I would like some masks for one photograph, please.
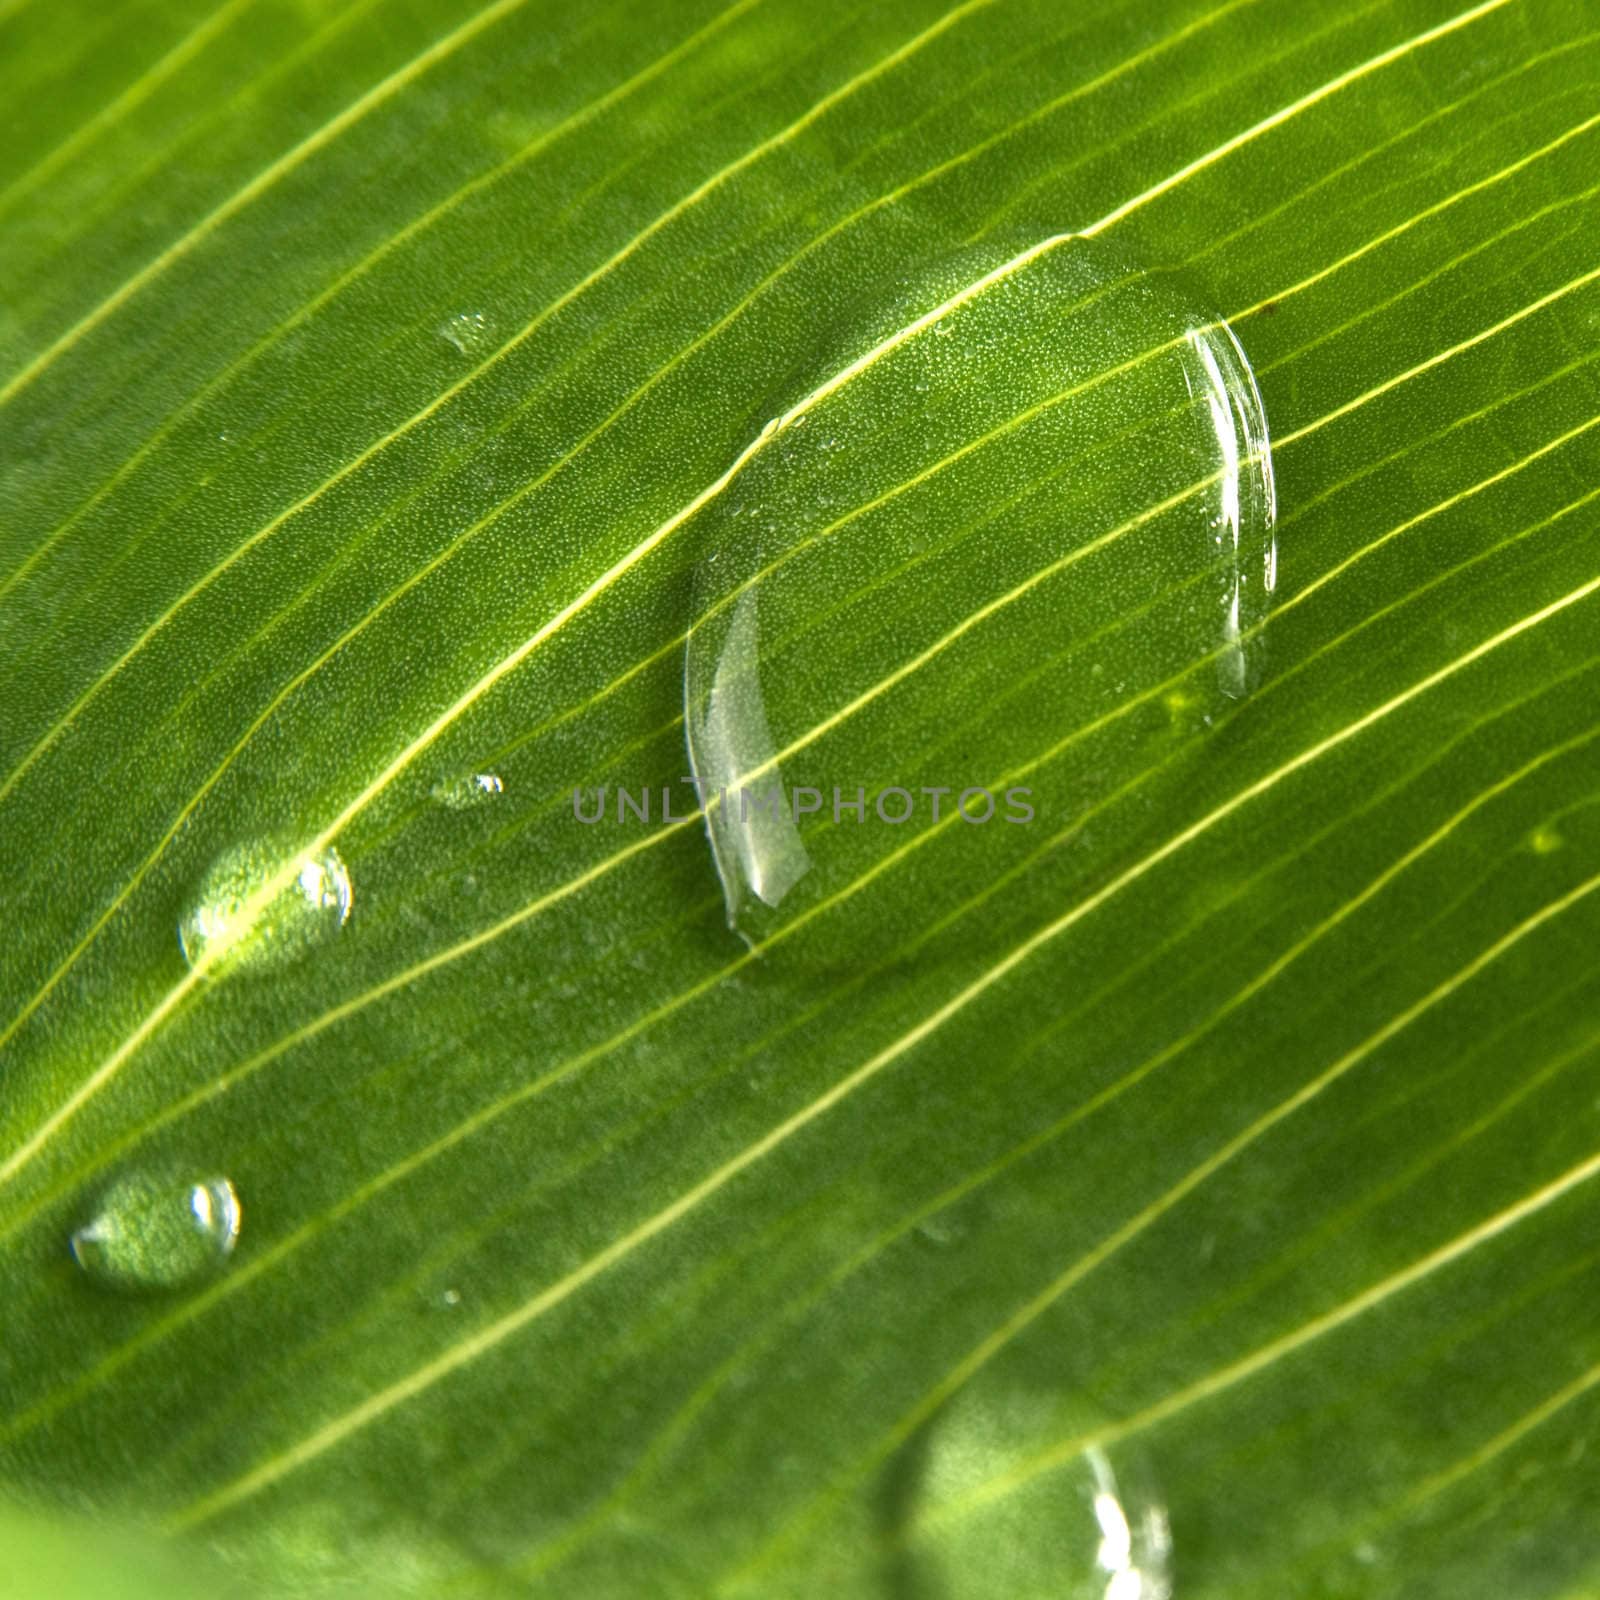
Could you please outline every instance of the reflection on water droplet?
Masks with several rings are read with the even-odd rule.
[[[243,1218],[237,1193],[228,1178],[210,1176],[186,1176],[166,1172],[129,1174],[106,1192],[93,1219],[71,1235],[71,1250],[88,1277],[105,1286],[131,1291],[177,1288],[197,1281],[216,1271],[234,1250]]]
[[[1217,668],[1219,687],[1230,697],[1239,698],[1255,685],[1260,675],[1260,652],[1250,648],[1276,583],[1276,544],[1271,532],[1276,522],[1276,492],[1264,413],[1248,362],[1231,329],[1220,323],[1186,333],[1186,376],[1191,397],[1204,406],[1216,447],[1218,461],[1212,519],[1224,558],[1217,567],[1217,601],[1222,620]]]
[[[1033,1596],[1055,1600],[1166,1600],[1171,1593],[1171,1539],[1167,1516],[1148,1476],[1131,1458],[1115,1467],[1106,1451],[1091,1443],[1072,1444],[1104,1421],[1073,1395],[1031,1387],[1003,1387],[984,1372],[933,1419],[890,1479],[888,1544],[900,1552],[906,1590],[922,1600],[1010,1600]]]
[[[721,792],[723,798],[706,811],[712,853],[730,900],[730,918],[736,922],[748,895],[774,908],[812,865],[799,835],[797,808],[791,802],[776,768],[776,748],[766,718],[758,665],[755,591],[747,588],[739,597],[713,666],[710,688],[698,711],[688,753],[699,793]]]
[[[504,784],[499,775],[492,773],[468,773],[441,779],[432,786],[430,793],[435,800],[451,810],[464,810],[480,805],[504,793]]]
[[[191,967],[207,958],[208,970],[271,966],[295,957],[338,930],[349,916],[354,892],[349,872],[337,851],[329,847],[318,853],[296,853],[264,841],[253,841],[226,851],[207,873],[179,924],[179,943]],[[292,865],[292,876],[270,901],[259,904],[259,896]]]
[[[1096,241],[1068,240],[1016,265],[1015,242],[938,262],[840,337],[784,412],[762,424],[732,493],[711,499],[697,522],[701,562],[685,667],[685,735],[731,924],[753,943],[791,939],[825,962],[888,949],[909,930],[873,918],[894,896],[856,896],[870,873],[904,871],[935,891],[915,920],[926,929],[1038,855],[1096,801],[1200,739],[1260,680],[1263,627],[1275,578],[1275,494],[1265,416],[1246,358],[1228,326]],[[1085,859],[1081,837],[1050,869],[1082,875],[1107,865]],[[973,921],[954,938],[985,938]]]
[[[489,325],[485,314],[480,311],[461,311],[439,325],[437,333],[464,354],[471,354],[483,348],[488,339]]]

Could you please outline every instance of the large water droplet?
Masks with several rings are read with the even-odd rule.
[[[1003,1389],[984,1374],[933,1419],[894,1479],[888,1545],[896,1550],[906,1592],[931,1600],[1165,1600],[1171,1593],[1172,1548],[1168,1519],[1147,1470],[1132,1456],[1114,1465],[1105,1449],[1071,1442],[1103,1420],[1075,1395],[1028,1386]]]
[[[71,1250],[83,1270],[98,1283],[123,1290],[158,1290],[183,1286],[200,1280],[219,1269],[236,1245],[242,1221],[240,1202],[231,1181],[222,1177],[140,1171],[123,1177],[105,1193],[94,1218],[71,1236]]]
[[[178,935],[183,954],[192,967],[207,958],[207,970],[275,965],[294,958],[338,930],[349,916],[354,890],[345,862],[331,846],[318,852],[295,852],[264,841],[252,841],[226,851],[209,870],[179,922]],[[265,902],[260,898],[279,875],[288,875],[281,889]]]
[[[827,354],[787,410],[763,426],[744,466],[701,515],[696,607],[685,667],[686,738],[731,923],[749,939],[851,960],[908,933],[904,895],[857,894],[884,871],[918,884],[915,924],[925,930],[1060,844],[1048,869],[1080,876],[1106,866],[1071,829],[1099,800],[1193,744],[1247,694],[1261,676],[1261,633],[1275,572],[1275,495],[1264,411],[1244,354],[1224,322],[1095,241],[1064,240],[1027,256],[1013,244],[964,253],[910,281]],[[980,937],[971,918],[953,937]]]

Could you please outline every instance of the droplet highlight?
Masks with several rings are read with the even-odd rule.
[[[348,868],[334,848],[294,853],[265,841],[253,841],[224,851],[204,877],[179,922],[178,939],[185,959],[192,968],[205,962],[207,971],[274,966],[296,958],[337,932],[350,916],[354,889]],[[269,898],[268,890],[281,877],[286,880]]]
[[[1260,682],[1276,561],[1276,494],[1265,412],[1243,349],[1220,317],[1096,240],[1070,239],[1021,250],[1015,240],[966,252],[916,274],[826,351],[785,410],[754,425],[746,462],[695,521],[700,553],[685,665],[685,741],[731,926],[756,948],[834,965],[938,942],[964,949],[1005,937],[1004,884],[1020,873],[1052,872],[1066,883],[1104,871],[1122,833],[1085,823],[1118,792],[1148,777],[1147,803]],[[915,892],[864,893],[889,874]]]
[[[71,1252],[87,1276],[101,1286],[133,1292],[172,1289],[198,1282],[218,1271],[236,1247],[242,1223],[242,1208],[234,1186],[226,1177],[152,1172],[125,1175],[104,1194],[93,1219],[72,1233]]]
[[[723,885],[731,888],[730,917],[737,925],[738,912],[750,899],[775,908],[811,866],[798,826],[801,815],[779,774],[775,743],[766,717],[759,665],[756,598],[752,589],[740,593],[712,668],[709,689],[698,711],[688,754],[697,793],[712,798],[707,814],[711,848]]]

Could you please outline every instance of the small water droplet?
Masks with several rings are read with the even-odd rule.
[[[225,1177],[139,1171],[120,1178],[104,1195],[93,1218],[71,1235],[71,1252],[88,1276],[103,1286],[132,1291],[171,1289],[197,1282],[218,1270],[236,1247],[243,1212],[233,1184]]]
[[[1024,864],[1096,801],[1201,740],[1261,677],[1263,629],[1274,581],[1276,498],[1264,412],[1244,353],[1223,321],[1097,241],[1068,240],[1023,258],[1015,240],[935,262],[840,336],[785,412],[764,424],[732,494],[701,512],[695,610],[685,661],[685,735],[731,926],[763,949],[781,940],[803,960],[833,964],[896,948],[913,920],[934,938],[958,910]],[[919,911],[907,919],[903,897],[854,892],[883,869],[916,875]],[[950,935],[951,948],[988,938],[1000,920],[991,914]],[[1049,870],[1082,873],[1110,865],[1057,854]]]
[[[1067,1600],[1166,1600],[1171,1593],[1171,1537],[1166,1513],[1143,1466],[1131,1455],[1114,1464],[1108,1452],[1093,1443],[1074,1444],[1104,1420],[1077,1396],[1042,1387],[1003,1387],[983,1372],[929,1423],[891,1481],[889,1546],[898,1551],[905,1592],[932,1600],[1009,1600],[1017,1594],[1049,1594]]]
[[[179,922],[178,937],[185,958],[193,968],[205,958],[208,971],[272,965],[294,958],[341,928],[352,910],[353,886],[346,864],[331,846],[316,853],[294,852],[267,841],[251,841],[224,852],[209,870]],[[272,881],[287,873],[287,882],[268,902],[260,899]]]
[[[1546,823],[1535,829],[1529,836],[1529,845],[1536,854],[1545,855],[1551,854],[1562,848],[1564,841],[1560,833],[1553,825]]]
[[[489,331],[488,321],[483,311],[461,311],[446,319],[436,330],[439,336],[453,345],[463,354],[473,354],[486,344]]]
[[[464,810],[481,805],[504,793],[504,783],[499,774],[484,772],[463,774],[441,779],[433,785],[430,791],[433,798],[449,810]]]

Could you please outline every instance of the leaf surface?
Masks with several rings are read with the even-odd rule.
[[[1153,3],[479,5],[457,0],[90,4],[0,3],[0,429],[0,822],[6,938],[0,957],[0,1471],[13,1498],[130,1514],[220,1547],[267,1587],[401,1594],[1060,1595],[1106,1559],[1091,1467],[1113,1472],[1130,1519],[1161,1509],[1182,1595],[1579,1597],[1600,1585],[1595,1267],[1600,826],[1596,17],[1577,0]],[[726,756],[816,786],[1034,783],[1028,826],[803,822],[811,876],[734,932],[701,821],[579,823],[573,791],[686,789],[685,692],[717,683],[719,627],[760,670],[767,736]],[[1204,392],[1172,343],[1223,318],[1249,358],[1270,429],[1278,511],[1273,604],[1241,627],[1256,686],[1218,676],[1216,467],[1192,453]],[[69,1248],[136,1175],[232,1183],[239,1235],[215,1272],[144,1295],[92,1282]],[[732,589],[759,575],[761,632],[737,632]]]

